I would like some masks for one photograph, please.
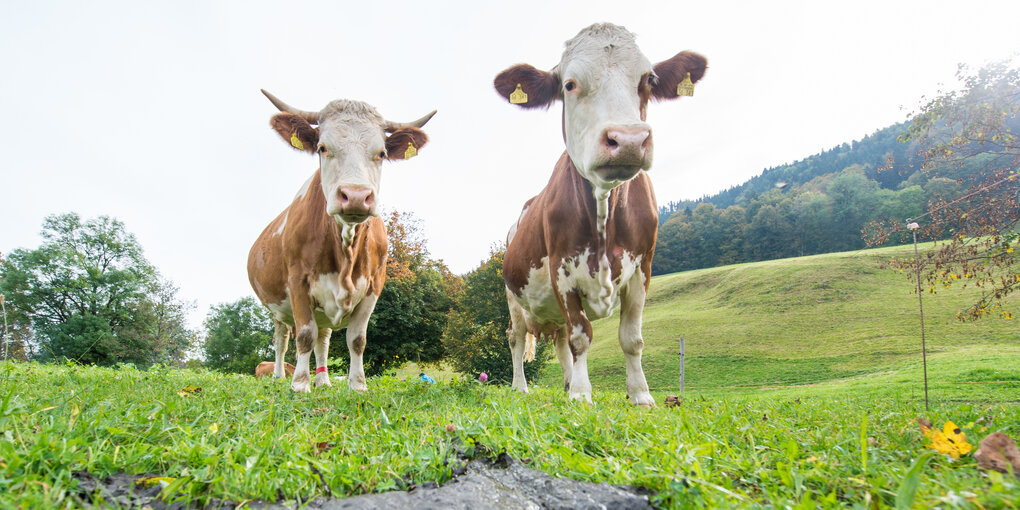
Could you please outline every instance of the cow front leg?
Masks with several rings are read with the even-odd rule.
[[[621,312],[619,328],[619,342],[625,357],[626,371],[626,386],[627,394],[632,404],[644,407],[654,407],[655,403],[649,392],[647,381],[643,372],[641,360],[644,343],[642,336],[642,314],[646,295],[642,272],[637,271],[621,295]]]
[[[370,293],[355,307],[347,327],[347,342],[350,358],[350,365],[348,379],[348,385],[351,390],[362,392],[367,391],[366,378],[363,367],[363,355],[366,345],[366,336],[368,321],[374,309],[378,297]]]
[[[274,345],[275,355],[274,378],[278,378],[282,379],[286,376],[285,369],[285,356],[288,346],[291,329],[289,326],[282,322],[274,320]]]
[[[513,378],[511,388],[522,393],[528,393],[527,383],[523,368],[523,359],[528,335],[527,324],[523,309],[514,297],[509,289],[506,289],[506,296],[511,318],[510,325],[507,331],[508,342],[512,357]]]
[[[316,371],[314,379],[314,383],[315,387],[324,386],[332,386],[328,374],[327,366],[330,338],[332,331],[330,328],[319,329],[317,338],[313,348],[316,362]]]
[[[299,393],[311,391],[311,379],[309,371],[309,364],[312,351],[318,335],[318,329],[314,318],[309,291],[308,283],[299,274],[288,279],[288,284],[291,295],[291,302],[296,332],[295,336],[296,354],[295,369],[292,380],[292,390]]]
[[[582,400],[591,404],[592,387],[590,382],[587,365],[587,357],[592,339],[592,328],[581,305],[580,298],[576,291],[569,291],[564,299],[567,335],[567,343],[573,359],[568,395],[571,400]]]

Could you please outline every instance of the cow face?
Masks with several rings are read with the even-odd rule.
[[[681,52],[671,59],[652,66],[636,45],[633,34],[621,27],[609,24],[596,24],[584,29],[566,44],[560,63],[550,72],[541,71],[529,65],[521,64],[509,68],[498,75],[494,82],[497,91],[511,102],[525,108],[547,107],[556,99],[564,101],[563,130],[567,152],[578,171],[597,190],[607,191],[650,167],[652,162],[652,129],[646,122],[646,107],[650,96],[662,100],[678,98],[678,85],[690,73],[691,83],[697,82],[704,74],[707,62],[704,57],[690,52]]]
[[[326,213],[332,216],[340,223],[347,226],[355,225],[377,214],[376,201],[380,186],[382,161],[406,159],[415,155],[428,141],[427,135],[420,129],[435,112],[412,123],[404,124],[386,121],[372,106],[358,101],[334,100],[318,113],[301,112],[290,107],[263,91],[283,112],[274,116],[270,123],[280,136],[298,150],[318,154],[322,189],[326,205]]]

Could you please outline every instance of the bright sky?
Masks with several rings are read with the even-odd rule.
[[[431,253],[457,273],[466,273],[487,256],[490,244],[502,240],[524,201],[542,189],[562,148],[559,105],[547,111],[522,111],[499,99],[491,81],[504,68],[522,61],[547,70],[558,62],[564,42],[590,23],[608,21],[628,27],[653,64],[688,48],[706,55],[710,68],[692,98],[650,105],[648,118],[655,135],[655,161],[650,172],[660,202],[700,197],[741,183],[768,167],[794,161],[905,119],[924,97],[953,86],[958,62],[979,65],[1020,50],[1020,2],[895,1],[791,2],[664,2],[587,0],[578,2],[377,2],[131,1],[6,1],[0,19],[0,112],[0,252],[39,246],[43,217],[72,210],[86,217],[109,215],[120,219],[142,244],[149,260],[181,288],[181,298],[197,302],[191,325],[198,328],[210,305],[252,294],[246,274],[247,251],[260,232],[287,204],[317,166],[316,158],[290,149],[267,125],[276,110],[258,91],[263,87],[299,109],[317,110],[336,97],[367,101],[392,121],[409,121],[437,108],[438,115],[425,127],[432,141],[411,161],[385,164],[380,201],[387,208],[411,212],[422,221]]]

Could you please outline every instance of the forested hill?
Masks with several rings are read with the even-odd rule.
[[[653,275],[713,266],[864,248],[861,229],[873,220],[904,219],[920,215],[928,201],[939,196],[949,198],[961,195],[961,186],[954,180],[922,174],[916,144],[898,142],[896,138],[906,130],[906,123],[901,123],[880,130],[861,140],[843,144],[793,163],[764,170],[760,175],[720,193],[694,201],[672,202],[660,208],[660,227],[653,267]]]
[[[852,141],[792,163],[766,169],[762,173],[741,184],[715,194],[698,199],[667,203],[660,208],[660,224],[664,223],[673,212],[682,209],[692,209],[700,203],[711,203],[717,208],[723,209],[736,204],[745,204],[754,198],[775,188],[777,184],[785,183],[792,187],[798,187],[818,177],[837,172],[856,164],[864,169],[864,175],[886,189],[896,189],[919,165],[916,155],[916,145],[898,142],[896,138],[906,130],[907,123],[900,123],[877,131],[859,141]],[[890,160],[893,164],[889,170]]]

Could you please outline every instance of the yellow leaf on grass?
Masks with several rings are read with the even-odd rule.
[[[172,482],[176,479],[172,477],[152,476],[154,477],[144,477],[136,480],[135,483],[137,485],[143,485],[149,487],[161,483],[168,483]]]
[[[201,392],[201,387],[190,385],[185,387],[178,391],[178,395],[183,397],[194,393]]]
[[[967,443],[965,433],[951,421],[947,421],[944,425],[942,430],[931,428],[921,424],[922,433],[933,442],[924,446],[934,449],[940,453],[948,455],[954,459],[958,459],[962,455],[970,453],[973,448],[972,444]]]

